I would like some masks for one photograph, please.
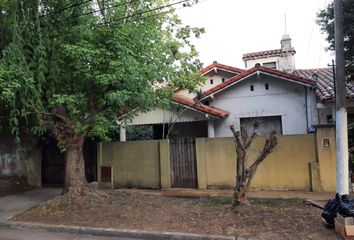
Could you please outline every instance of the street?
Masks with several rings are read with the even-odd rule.
[[[66,233],[57,233],[37,230],[25,229],[9,229],[4,227],[0,227],[0,240],[39,240],[37,239],[44,240],[99,240],[130,240],[128,239],[135,240],[140,240],[135,238],[134,239],[130,238],[112,237],[97,236],[87,235],[76,234]]]

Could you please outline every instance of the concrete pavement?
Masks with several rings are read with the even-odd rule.
[[[62,233],[54,232],[49,232],[41,230],[35,229],[13,229],[2,227],[0,227],[0,240],[39,240],[37,239],[46,240],[124,240],[122,239],[129,240],[140,240],[136,238],[124,238],[114,237],[94,236],[86,234],[67,233],[63,232]]]
[[[97,227],[74,226],[66,225],[57,225],[37,223],[21,222],[8,222],[4,223],[0,223],[0,228],[2,227],[6,229],[26,229],[36,231],[43,231],[55,233],[63,233],[83,235],[96,236],[109,237],[113,237],[125,239],[133,239],[156,240],[235,240],[235,237],[228,236],[214,235],[205,235],[188,233],[176,232],[152,231],[148,231],[136,229],[103,228]]]
[[[52,198],[61,194],[62,189],[58,188],[39,188],[22,193],[11,195],[6,196],[0,198],[0,223],[5,222],[12,217],[25,211],[30,208],[40,204]]]

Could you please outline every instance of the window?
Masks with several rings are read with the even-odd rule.
[[[210,79],[210,84],[213,84],[213,79]]]
[[[272,69],[276,69],[276,62],[265,62],[267,63],[263,63],[263,67],[269,68]]]
[[[225,82],[225,78],[222,78],[222,82]]]
[[[269,84],[267,82],[265,85],[265,90],[268,90],[269,88]]]
[[[250,91],[254,91],[254,85],[251,85],[250,87]]]
[[[251,136],[253,132],[254,128],[254,124],[257,122],[259,125],[258,132],[260,136],[269,136],[270,133],[275,130],[278,136],[282,134],[282,123],[281,116],[267,116],[265,117],[258,117],[240,118],[240,123],[242,128],[243,127],[247,132],[248,136]]]

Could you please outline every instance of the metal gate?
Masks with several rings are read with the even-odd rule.
[[[42,185],[56,185],[61,186],[64,184],[65,174],[65,157],[64,153],[61,153],[56,141],[52,137],[48,136],[43,144],[42,155]],[[87,181],[90,182],[97,181],[97,151],[96,142],[92,141],[86,140],[83,146],[83,151],[85,163],[85,172]]]
[[[42,184],[45,185],[62,185],[64,184],[65,172],[65,165],[64,154],[60,152],[60,150],[57,146],[57,142],[53,139],[48,137],[48,141],[44,144],[42,151]]]
[[[174,187],[197,188],[197,178],[195,140],[194,138],[181,138],[177,139],[170,139],[170,150],[171,172],[171,186]]]

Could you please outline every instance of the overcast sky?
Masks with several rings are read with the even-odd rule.
[[[296,49],[295,61],[297,69],[304,68],[309,68],[326,67],[335,54],[325,50],[328,44],[315,21],[317,12],[325,7],[330,0],[200,0],[200,3],[190,8],[183,8],[176,11],[186,25],[201,27],[205,27],[206,33],[202,37],[194,42],[200,55],[201,60],[205,66],[210,64],[215,60],[221,63],[237,67],[244,68],[244,64],[242,60],[242,53],[275,49],[280,49],[280,41],[282,36],[285,32],[285,13],[287,21],[287,32],[292,39],[292,46]]]

